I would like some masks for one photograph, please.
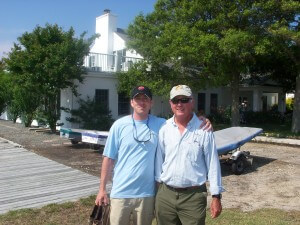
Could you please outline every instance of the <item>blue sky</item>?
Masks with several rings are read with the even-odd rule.
[[[76,34],[78,35],[85,31],[88,31],[86,37],[90,37],[95,31],[95,17],[102,15],[104,9],[110,9],[112,13],[118,16],[118,27],[122,28],[126,28],[140,12],[146,14],[153,11],[156,0],[2,0],[0,6],[0,59],[4,54],[4,52],[9,52],[11,47],[13,46],[13,42],[17,42],[17,37],[21,36],[25,31],[30,32],[38,25],[43,27],[46,23],[57,24],[67,31],[72,26],[75,30]]]

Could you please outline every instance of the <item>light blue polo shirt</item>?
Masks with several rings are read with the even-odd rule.
[[[114,170],[113,173],[112,188],[110,196],[112,198],[130,198],[149,197],[155,195],[154,164],[156,150],[158,142],[158,133],[160,128],[165,121],[165,119],[150,115],[147,120],[137,121],[139,120],[133,120],[131,114],[130,116],[126,116],[116,121],[111,128],[109,134],[104,150],[103,155],[107,157],[115,160]]]

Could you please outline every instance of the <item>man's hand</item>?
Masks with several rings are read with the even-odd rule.
[[[200,129],[202,129],[208,131],[213,131],[213,128],[211,123],[210,120],[202,116],[197,117],[200,118],[198,119],[203,121],[204,122],[200,125]]]
[[[99,191],[99,192],[96,198],[95,203],[95,204],[99,206],[103,204],[106,205],[110,204],[109,203],[109,199],[106,192],[102,191]]]
[[[217,198],[212,198],[212,200],[210,208],[211,214],[211,218],[215,218],[219,216],[221,213],[222,209],[221,200]]]
[[[99,192],[96,198],[95,203],[97,206],[104,204],[104,205],[108,205],[109,203],[109,199],[107,195],[106,188],[107,181],[110,179],[112,169],[114,164],[114,160],[104,156],[102,163],[101,173],[100,178],[100,183]]]

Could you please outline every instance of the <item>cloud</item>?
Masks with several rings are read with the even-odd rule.
[[[4,27],[0,28],[0,59],[5,56],[7,56],[4,54],[10,52],[11,48],[13,47],[13,43],[16,42],[18,42],[17,39],[19,37],[25,32],[26,32],[26,29],[22,28],[2,28]]]
[[[13,42],[15,41],[1,41],[0,44],[0,60],[3,56],[4,58],[9,51],[10,53],[10,51],[13,46]]]

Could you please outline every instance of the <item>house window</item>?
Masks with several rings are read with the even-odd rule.
[[[95,100],[96,104],[100,104],[107,107],[107,109],[109,108],[109,104],[108,97],[109,91],[106,89],[96,89],[95,92]]]
[[[210,99],[210,113],[212,113],[212,114],[217,112],[218,102],[218,94],[211,94]]]
[[[197,104],[198,102],[197,107],[199,108],[197,108],[199,113],[202,115],[205,114],[205,106],[206,102],[205,100],[206,94],[204,93],[198,93],[198,100]]]
[[[118,96],[118,115],[126,115],[130,113],[130,98],[124,93],[119,93]]]

